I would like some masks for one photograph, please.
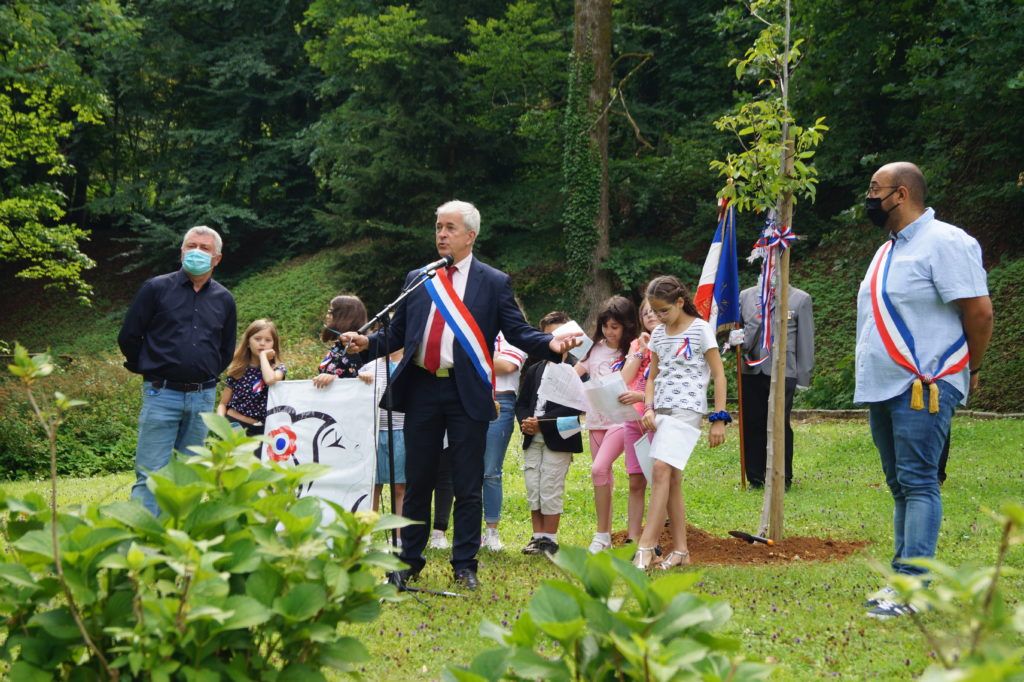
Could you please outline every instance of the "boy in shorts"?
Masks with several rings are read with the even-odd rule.
[[[529,555],[558,552],[557,531],[563,507],[563,497],[566,476],[574,453],[583,452],[582,438],[579,432],[564,439],[558,431],[556,421],[558,417],[579,416],[579,410],[548,401],[538,405],[538,392],[544,372],[554,363],[543,361],[531,365],[525,372],[515,411],[524,437],[524,475],[528,502],[531,510],[533,537],[522,552]],[[569,321],[569,316],[563,312],[551,312],[540,320],[539,328],[546,333]]]

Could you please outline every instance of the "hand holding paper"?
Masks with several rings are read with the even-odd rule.
[[[606,376],[591,380],[584,385],[584,394],[590,406],[590,411],[597,413],[615,423],[638,420],[638,415],[633,408],[620,402],[618,397],[626,391],[626,386],[620,372],[614,372]]]
[[[549,344],[549,348],[556,353],[563,353],[570,352],[575,348],[581,346],[584,342],[585,337],[581,329],[579,332],[561,333],[554,336]]]
[[[585,358],[593,345],[593,341],[586,335],[583,330],[577,322],[571,320],[551,331],[555,338],[552,342],[567,335],[571,335],[574,342],[575,340],[580,342],[574,347],[564,349],[581,361]],[[552,348],[556,352],[565,352],[556,349]]]

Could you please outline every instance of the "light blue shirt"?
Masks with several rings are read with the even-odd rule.
[[[896,234],[885,290],[913,336],[919,368],[925,374],[936,374],[940,359],[964,332],[958,299],[988,296],[987,275],[982,265],[981,248],[977,241],[960,228],[935,219],[933,209],[929,208],[918,218]],[[858,292],[855,403],[879,402],[903,394],[917,377],[894,362],[883,344],[873,317],[869,271],[864,277]],[[961,404],[966,404],[969,382],[969,372],[966,366],[960,373],[942,377],[963,395]]]

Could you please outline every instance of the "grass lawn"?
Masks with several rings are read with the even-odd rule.
[[[887,564],[892,549],[891,502],[865,422],[801,424],[796,429],[795,485],[786,496],[785,535],[871,541],[865,552],[842,562],[803,562],[759,567],[695,566],[702,574],[699,591],[728,600],[735,613],[723,632],[738,638],[746,655],[779,664],[772,680],[804,680],[815,677],[907,679],[919,674],[933,661],[921,635],[910,621],[877,621],[864,617],[863,598],[882,585],[867,557]],[[446,663],[468,663],[476,653],[493,645],[477,634],[483,618],[510,625],[523,610],[540,581],[557,573],[547,559],[518,553],[531,536],[518,448],[514,442],[505,463],[505,501],[500,531],[507,550],[497,554],[481,552],[481,589],[467,599],[423,595],[386,607],[381,619],[351,629],[369,647],[372,658],[363,668],[367,680],[437,679]],[[985,510],[1007,501],[1024,501],[1024,420],[984,420],[954,419],[948,479],[943,489],[945,512],[937,558],[950,564],[993,563],[999,532]],[[713,451],[699,446],[683,476],[689,523],[722,537],[730,529],[757,530],[762,493],[739,489],[737,431],[731,428],[726,446]],[[570,472],[559,539],[562,544],[587,546],[594,528],[588,454],[576,458]],[[119,475],[61,482],[62,503],[101,502],[126,498],[133,475]],[[452,589],[447,552],[430,550],[421,585],[438,589]],[[617,463],[614,530],[625,528],[626,479],[621,462]],[[1004,582],[1006,599],[1015,606],[1024,601],[1024,577],[1018,576]],[[30,490],[46,491],[45,482],[2,484],[7,494],[20,495]],[[943,615],[924,615],[937,628],[953,628],[954,622]],[[1024,566],[1024,547],[1015,547],[1008,560],[1010,566]]]

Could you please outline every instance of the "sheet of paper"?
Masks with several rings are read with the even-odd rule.
[[[663,461],[680,470],[684,469],[701,435],[701,431],[679,419],[668,415],[656,415],[656,429],[654,441],[650,454],[651,458]]]
[[[652,479],[653,461],[650,456],[651,442],[646,432],[634,445],[637,460],[649,485],[652,485]]]
[[[551,332],[556,336],[561,334],[578,332],[583,333],[582,339],[583,344],[570,350],[569,353],[574,356],[579,360],[583,360],[587,355],[593,345],[593,341],[585,334],[579,324],[572,320],[558,327]]]
[[[619,402],[619,396],[627,390],[624,380],[619,372],[614,372],[606,376],[591,380],[583,384],[585,397],[590,406],[590,411],[601,415],[613,423],[622,423],[628,421],[635,421],[639,419],[639,415],[631,405],[625,405]]]
[[[549,365],[545,368],[541,383],[538,389],[538,404],[543,404],[543,401],[549,401],[583,411],[587,410],[589,406],[584,395],[584,384],[572,366],[563,363]]]

